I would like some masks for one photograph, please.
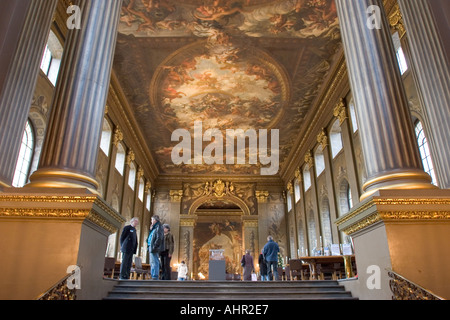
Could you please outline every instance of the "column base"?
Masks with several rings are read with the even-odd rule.
[[[447,284],[450,283],[450,257],[446,254],[450,240],[450,190],[436,190],[424,189],[422,190],[380,190],[365,201],[361,203],[345,216],[339,218],[336,222],[340,230],[352,237],[354,245],[358,272],[358,284],[356,290],[359,294],[359,299],[391,299],[393,295],[390,289],[388,270],[392,270],[414,283],[446,299],[450,299],[450,289]],[[374,270],[380,270],[380,288],[370,289],[368,285],[377,279]],[[416,293],[419,298],[421,293]]]
[[[102,281],[103,268],[108,236],[118,230],[124,222],[123,218],[106,204],[102,199],[86,190],[74,189],[40,189],[28,188],[20,189],[8,188],[0,196],[0,229],[3,239],[8,239],[0,244],[0,250],[2,254],[2,271],[0,275],[0,299],[8,299],[31,300],[35,299],[56,284],[67,275],[68,266],[77,266],[81,268],[81,289],[77,291],[77,299],[98,299],[102,298],[100,293]]]
[[[92,193],[101,196],[98,191],[99,184],[96,180],[89,176],[74,172],[54,169],[41,169],[32,174],[30,178],[31,182],[23,188],[60,188],[64,189],[77,188],[88,189]]]
[[[439,189],[432,184],[432,180],[430,176],[425,172],[420,170],[412,170],[410,171],[394,172],[370,179],[363,186],[364,192],[360,198],[361,202],[375,194],[379,190],[420,189]]]

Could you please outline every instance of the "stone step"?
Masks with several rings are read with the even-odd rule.
[[[105,299],[110,300],[218,300],[342,300],[356,300],[352,297],[350,292],[345,291],[344,287],[339,285],[337,281],[299,281],[261,282],[227,281],[223,282],[217,281],[186,281],[182,282],[176,281],[120,281],[108,295]]]

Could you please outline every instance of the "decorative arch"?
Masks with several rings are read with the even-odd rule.
[[[249,207],[247,206],[245,202],[236,196],[232,195],[223,195],[222,197],[218,197],[214,195],[206,195],[200,197],[193,202],[190,206],[188,211],[188,215],[194,215],[198,208],[205,203],[211,200],[226,200],[231,202],[235,204],[243,211],[243,215],[251,215]]]

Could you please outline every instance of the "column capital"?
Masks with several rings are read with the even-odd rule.
[[[269,195],[269,192],[267,191],[256,191],[255,194],[258,203],[267,203]]]

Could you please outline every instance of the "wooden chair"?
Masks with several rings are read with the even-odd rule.
[[[116,259],[113,257],[105,257],[104,272],[104,276],[109,277],[113,279],[114,278],[115,270],[115,265]]]
[[[150,275],[150,274],[149,270],[147,270],[143,269],[142,265],[142,261],[141,257],[136,256],[135,259],[135,266],[136,267],[132,268],[131,272],[134,273],[134,278],[137,279],[141,276],[142,276],[142,280],[145,280],[145,276],[149,277]]]
[[[303,265],[301,260],[297,259],[291,259],[289,262],[290,279],[293,280],[303,280],[302,276],[302,271]]]

